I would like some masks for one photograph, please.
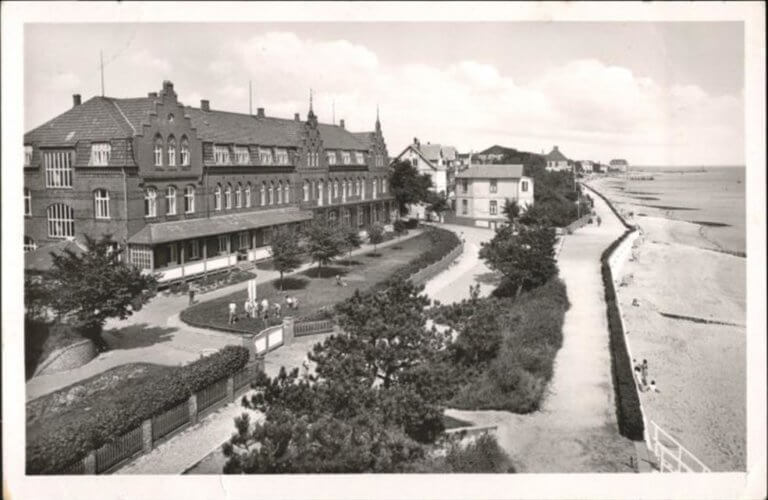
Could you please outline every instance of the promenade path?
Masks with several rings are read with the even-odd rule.
[[[498,425],[497,437],[502,448],[508,453],[520,472],[630,472],[630,458],[636,454],[632,442],[619,435],[616,421],[606,311],[599,259],[604,249],[623,233],[624,227],[603,200],[594,196],[596,213],[602,218],[602,226],[588,225],[565,238],[558,260],[560,276],[565,283],[571,305],[565,316],[563,332],[564,342],[555,359],[554,374],[540,410],[525,416],[501,411],[463,411],[451,409],[445,412],[450,416],[481,425]]]
[[[79,368],[35,377],[26,382],[26,401],[34,399],[123,364],[143,362],[174,366],[182,365],[198,359],[204,349],[219,349],[231,344],[241,345],[241,336],[218,331],[192,327],[180,321],[179,313],[188,306],[188,297],[184,295],[171,295],[159,294],[140,310],[124,320],[112,319],[106,323],[103,337],[111,349],[98,355],[95,359]],[[197,301],[202,303],[247,288],[247,281],[195,296]],[[264,283],[280,277],[278,271],[257,270],[257,283]],[[411,230],[407,236],[380,244],[379,248],[396,244],[421,234],[422,230]],[[373,245],[363,244],[353,255],[369,252],[373,249]],[[313,266],[310,262],[290,274],[302,272]],[[268,358],[266,367],[269,372],[272,361]],[[282,352],[279,357],[287,355]]]

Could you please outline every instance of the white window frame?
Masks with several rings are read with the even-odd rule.
[[[48,237],[55,239],[64,239],[74,237],[75,232],[74,227],[74,212],[70,206],[63,203],[59,203],[49,206],[46,212],[47,217]]]
[[[283,186],[282,181],[278,181],[276,188],[276,192],[277,202],[278,205],[283,204]]]
[[[24,191],[24,215],[27,216],[33,215],[32,214],[31,189],[25,188]]]
[[[267,198],[266,200],[267,191],[267,187],[265,182],[262,182],[260,190],[260,206],[266,206]]]
[[[275,199],[275,195],[274,191],[275,187],[273,182],[271,180],[270,183],[268,187],[268,205],[274,205]]]
[[[521,183],[521,191],[523,192],[527,192],[528,190],[528,181],[524,180]]]
[[[129,252],[130,261],[133,265],[142,270],[152,270],[153,260],[153,252],[151,246],[147,245],[130,245]]]
[[[363,153],[358,151],[359,152],[355,152],[355,159],[356,163],[360,165],[364,164],[364,155]]]
[[[252,205],[252,186],[250,182],[249,181],[246,185],[245,190],[245,207],[249,209]]]
[[[284,194],[283,199],[286,204],[290,203],[290,197],[291,199],[290,192],[291,190],[290,181],[286,181],[286,183],[284,186]]]
[[[231,164],[230,156],[229,147],[224,145],[214,145],[214,160],[217,165],[226,165]]]
[[[309,202],[310,185],[308,180],[304,180],[303,189],[303,201],[305,202]]]
[[[242,231],[238,233],[238,250],[242,250],[250,248],[249,247],[249,240],[250,240],[248,231]]]
[[[216,184],[218,185],[215,187],[214,196],[214,210],[217,211],[221,211],[222,209],[222,188],[220,184]]]
[[[180,153],[181,166],[190,166],[190,158],[189,143],[187,138],[184,135],[181,140]]]
[[[335,165],[336,163],[336,155],[335,151],[326,151],[327,164],[331,165]]]
[[[70,151],[48,151],[44,153],[44,160],[46,179],[46,188],[72,188],[72,179],[73,175],[72,162],[72,155]]]
[[[177,189],[173,186],[168,186],[165,191],[166,209],[166,215],[170,215],[172,216],[177,214]]]
[[[338,179],[335,179],[333,182],[333,194],[332,198],[335,199],[339,197],[339,183]]]
[[[104,188],[99,188],[94,191],[94,211],[96,219],[110,219],[110,214],[109,205],[110,199],[108,190]]]
[[[489,214],[492,215],[498,215],[498,204],[497,200],[489,200]]]
[[[227,246],[227,242],[229,239],[227,235],[218,235],[217,242],[218,240],[218,254],[221,255],[227,254],[228,251]]]
[[[90,166],[108,166],[111,154],[111,144],[107,142],[101,142],[99,143],[92,143],[91,147]]]
[[[33,147],[30,145],[25,145],[24,148],[24,166],[27,167],[31,165],[32,158],[33,154]]]
[[[23,250],[25,253],[29,251],[33,251],[37,249],[37,245],[36,244],[32,238],[27,236],[24,236]]]
[[[157,217],[157,190],[154,188],[146,188],[144,198],[145,202],[144,217],[149,218]]]
[[[275,163],[278,165],[289,165],[289,157],[287,149],[277,148],[275,150]]]
[[[168,162],[168,166],[176,166],[176,140],[172,135],[168,140],[167,152]]]
[[[178,247],[177,243],[172,243],[168,245],[169,252],[168,253],[168,264],[178,264],[179,260],[178,253]]]
[[[490,179],[489,182],[489,192],[492,193],[497,193],[498,191],[498,183],[497,179]]]
[[[200,247],[199,240],[195,239],[189,241],[189,257],[188,255],[189,260],[196,260],[200,258]]]
[[[382,178],[381,181],[381,188],[382,194],[386,194],[387,192],[387,180],[386,178]]]
[[[185,187],[184,194],[185,214],[191,214],[195,212],[195,196],[196,190],[194,186],[189,185]]]
[[[342,164],[347,165],[351,164],[351,155],[349,151],[342,151],[341,153],[342,159]]]
[[[159,167],[163,166],[163,146],[161,137],[157,136],[155,139],[153,148],[154,162],[154,166]]]
[[[236,146],[235,151],[236,163],[240,165],[250,164],[250,155],[249,150],[247,146]]]
[[[231,184],[227,184],[227,185],[224,189],[224,206],[226,210],[232,209],[232,188]]]
[[[267,148],[263,148],[259,147],[259,161],[261,165],[273,165],[273,157],[271,149]]]
[[[243,204],[242,195],[242,186],[239,182],[236,186],[235,191],[235,207],[238,208],[242,208]]]

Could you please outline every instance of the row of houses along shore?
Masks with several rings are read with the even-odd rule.
[[[270,233],[279,227],[299,228],[318,214],[353,228],[390,221],[395,208],[388,186],[388,150],[378,115],[373,130],[357,132],[347,130],[342,119],[338,125],[320,123],[312,108],[311,94],[306,120],[269,117],[261,107],[255,115],[214,110],[206,99],[196,108],[179,103],[172,81],[164,81],[160,92],[150,92],[146,97],[128,98],[93,97],[84,102],[75,94],[72,108],[24,135],[24,230],[25,266],[28,271],[41,271],[50,265],[50,252],[81,245],[85,234],[95,238],[107,233],[126,250],[128,260],[142,269],[160,273],[162,283],[237,265],[238,261],[256,261],[269,256]]]

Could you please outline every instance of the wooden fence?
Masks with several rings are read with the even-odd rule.
[[[294,337],[333,332],[334,328],[334,324],[333,320],[327,319],[328,320],[323,320],[300,322],[296,322],[294,328]]]

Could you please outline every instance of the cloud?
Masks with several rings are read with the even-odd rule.
[[[52,90],[56,90],[69,91],[73,89],[77,89],[81,82],[80,78],[71,72],[62,72],[54,75],[50,78],[48,87]]]
[[[131,64],[137,67],[165,74],[169,73],[171,70],[171,65],[169,61],[163,58],[157,57],[147,49],[143,49],[131,53],[129,60]]]

